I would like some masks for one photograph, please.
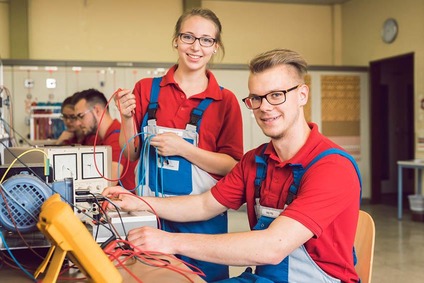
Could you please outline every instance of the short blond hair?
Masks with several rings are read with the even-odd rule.
[[[307,73],[307,69],[308,65],[304,58],[298,53],[294,51],[286,49],[275,49],[259,54],[252,59],[249,64],[249,69],[252,74],[256,73],[260,73],[264,71],[279,65],[290,65],[294,67],[298,74],[301,79],[303,79]]]

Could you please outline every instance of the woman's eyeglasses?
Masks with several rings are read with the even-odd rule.
[[[199,40],[200,45],[204,47],[209,47],[213,46],[216,41],[217,40],[211,37],[196,37],[191,34],[185,33],[180,33],[179,36],[180,40],[185,43],[189,44],[193,44],[196,40]]]

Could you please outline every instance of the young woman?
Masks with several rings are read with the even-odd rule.
[[[222,28],[220,21],[211,10],[197,8],[183,14],[176,23],[172,44],[178,54],[178,62],[161,78],[145,78],[136,83],[133,91],[123,90],[117,93],[115,97],[116,106],[120,109],[122,125],[120,137],[121,146],[129,146],[132,160],[139,158],[138,173],[138,194],[159,196],[199,194],[208,190],[221,178],[231,170],[243,154],[242,129],[242,120],[239,104],[234,94],[229,90],[219,86],[212,72],[208,70],[207,65],[218,52],[225,53],[221,35]],[[227,214],[223,214],[204,222],[178,223],[167,221],[162,222],[162,228],[167,231],[176,232],[203,233],[217,234],[227,232]],[[228,277],[228,267],[204,262],[195,261],[189,258],[182,258],[188,262],[200,268],[206,275],[206,281],[210,282]],[[128,142],[128,137],[136,135],[135,128],[142,133],[139,143],[138,138]]]

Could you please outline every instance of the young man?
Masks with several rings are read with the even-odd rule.
[[[103,93],[95,89],[88,89],[77,93],[73,99],[76,120],[75,124],[81,128],[85,136],[90,138],[90,142],[94,143],[94,136],[98,133],[96,145],[107,145],[112,147],[112,174],[111,179],[113,184],[118,184],[118,177],[121,178],[122,185],[128,190],[133,190],[135,187],[135,177],[134,170],[137,162],[128,162],[124,154],[123,154],[119,164],[119,158],[121,150],[119,143],[120,125],[119,121],[112,118],[107,107],[107,99]]]
[[[256,265],[255,274],[243,273],[240,277],[229,279],[229,282],[250,282],[262,278],[260,282],[359,282],[354,266],[353,246],[359,210],[360,194],[360,179],[354,163],[342,154],[330,154],[320,159],[305,171],[306,166],[318,155],[329,148],[341,148],[319,133],[317,125],[306,122],[303,109],[308,100],[309,88],[303,81],[307,71],[307,63],[298,53],[283,49],[276,49],[256,56],[250,63],[249,96],[243,100],[248,108],[252,110],[258,124],[264,133],[271,139],[270,143],[247,152],[233,170],[209,191],[200,195],[170,198],[144,198],[156,211],[159,217],[176,221],[197,221],[210,218],[229,209],[237,209],[246,202],[249,221],[252,231],[217,235],[173,234],[145,227],[137,228],[129,232],[128,240],[142,249],[173,254],[181,254],[201,260],[237,266]],[[143,202],[123,193],[120,187],[111,187],[104,190],[105,195],[119,197],[121,209],[138,210],[148,209]],[[298,181],[298,192],[290,193],[292,185]],[[298,172],[305,173],[300,181]]]

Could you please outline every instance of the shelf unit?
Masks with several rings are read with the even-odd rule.
[[[40,140],[57,139],[62,132],[65,128],[63,121],[61,119],[61,105],[37,105],[35,106],[31,106],[30,111],[30,140]]]

